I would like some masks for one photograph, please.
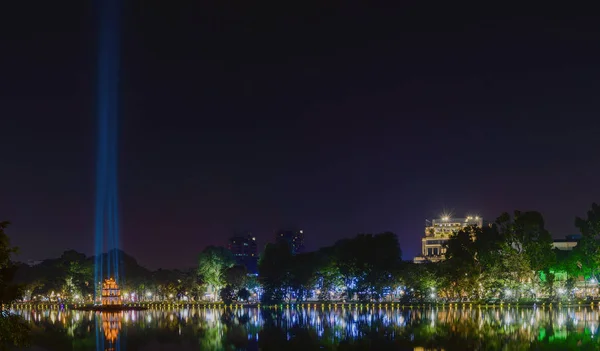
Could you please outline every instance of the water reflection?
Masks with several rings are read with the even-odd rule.
[[[115,351],[120,350],[120,340],[119,335],[121,328],[123,317],[123,312],[104,312],[95,314],[96,333],[97,337],[96,342],[96,351]],[[100,341],[100,329],[103,333],[103,339]]]
[[[115,313],[100,313],[54,309],[40,311],[33,309],[14,310],[34,326],[34,343],[48,350],[122,350],[161,350],[168,346],[178,350],[370,350],[415,350],[420,349],[503,350],[598,348],[600,344],[597,340],[599,313],[598,308],[577,307],[556,309],[547,308],[499,308],[473,307],[455,308],[445,307],[410,309],[396,307],[318,306],[311,305],[259,309],[255,308],[214,308],[194,307],[178,309],[169,308]]]

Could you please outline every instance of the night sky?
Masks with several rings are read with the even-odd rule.
[[[415,7],[367,9],[338,2],[303,2],[302,7],[265,7],[252,2],[169,1],[127,1],[122,32],[119,184],[122,248],[150,268],[192,267],[205,245],[222,244],[234,233],[252,231],[263,247],[280,227],[304,229],[307,248],[312,250],[360,232],[396,232],[406,260],[418,253],[425,220],[450,209],[456,215],[478,214],[489,220],[514,209],[541,211],[554,238],[577,232],[572,220],[600,198],[599,134],[600,130],[600,29],[595,18],[541,13],[540,8],[529,14],[497,9]],[[97,40],[95,10],[89,1],[75,1],[60,8],[55,2],[39,2],[35,11],[25,7],[3,14],[0,65],[0,219],[13,221],[8,233],[21,250],[18,260],[54,258],[67,248],[93,254],[96,121],[96,83]]]

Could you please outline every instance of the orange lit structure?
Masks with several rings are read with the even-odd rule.
[[[117,313],[105,312],[101,314],[102,326],[103,333],[106,341],[109,345],[105,345],[104,351],[111,351],[115,350],[115,346],[122,326],[121,323],[122,317],[122,313]]]
[[[120,306],[122,303],[120,290],[114,278],[105,279],[105,280],[102,286],[101,298],[101,302],[103,306]]]

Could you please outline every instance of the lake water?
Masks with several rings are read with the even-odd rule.
[[[549,308],[449,307],[407,308],[318,306],[314,307],[283,306],[278,308],[171,308],[115,313],[101,313],[64,310],[14,310],[29,322],[33,329],[33,346],[27,350],[82,350],[164,351],[171,350],[423,350],[600,350],[598,338],[599,312],[598,307]]]

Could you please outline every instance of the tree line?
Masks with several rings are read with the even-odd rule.
[[[542,215],[538,212],[532,211],[524,212],[516,211],[511,215],[504,213],[488,226],[478,227],[468,227],[458,231],[451,236],[446,245],[446,260],[437,264],[428,264],[413,267],[414,273],[405,275],[406,284],[413,287],[423,299],[428,291],[435,289],[440,298],[473,300],[492,299],[502,299],[507,300],[526,299],[537,300],[541,298],[552,301],[571,298],[580,290],[583,297],[594,294],[594,290],[585,290],[597,286],[600,261],[600,207],[594,203],[584,218],[576,217],[575,224],[581,234],[581,238],[572,250],[561,250],[553,248],[553,238],[546,228]]]
[[[267,244],[260,257],[258,277],[248,274],[244,266],[237,265],[230,251],[222,247],[207,247],[200,253],[198,267],[187,270],[149,270],[138,264],[134,258],[123,252],[119,254],[122,270],[121,290],[136,294],[138,301],[175,301],[185,299],[189,301],[260,301],[268,303],[314,300],[378,301],[386,298],[410,301],[443,300],[519,299],[556,298],[572,296],[584,286],[592,287],[599,280],[600,254],[599,246],[600,220],[600,206],[593,204],[586,216],[574,221],[582,236],[578,244],[571,252],[553,249],[553,240],[540,213],[536,211],[504,213],[489,225],[466,227],[452,234],[446,244],[445,260],[438,263],[415,264],[401,260],[401,248],[394,233],[364,234],[338,241],[334,245],[311,252],[294,255],[286,241]],[[15,282],[22,286],[20,299],[29,300],[42,296],[46,298],[61,295],[62,300],[70,302],[76,297],[88,302],[93,298],[96,288],[93,281],[94,258],[69,249],[57,259],[48,259],[33,267],[23,264],[15,264],[12,273]]]
[[[578,297],[594,297],[600,273],[600,207],[594,203],[586,216],[575,218],[575,225],[582,236],[573,250],[554,249],[552,236],[546,228],[543,216],[537,211],[516,211],[502,214],[489,225],[465,227],[453,233],[445,243],[445,261],[418,264],[401,260],[401,251],[396,235],[388,232],[379,234],[361,234],[312,252],[293,255],[290,247],[286,242],[268,243],[260,257],[258,281],[254,281],[254,288],[258,287],[261,303],[299,302],[308,300],[329,301],[381,301],[385,299],[399,300],[408,303],[452,301],[510,301],[517,300],[534,302],[544,300],[553,301]],[[236,290],[249,290],[247,286],[231,283],[224,273],[234,267],[233,258],[223,249],[218,259],[214,256],[220,249],[209,248],[201,260],[201,272],[210,272],[213,291],[223,291],[222,297],[225,302],[236,300]]]

